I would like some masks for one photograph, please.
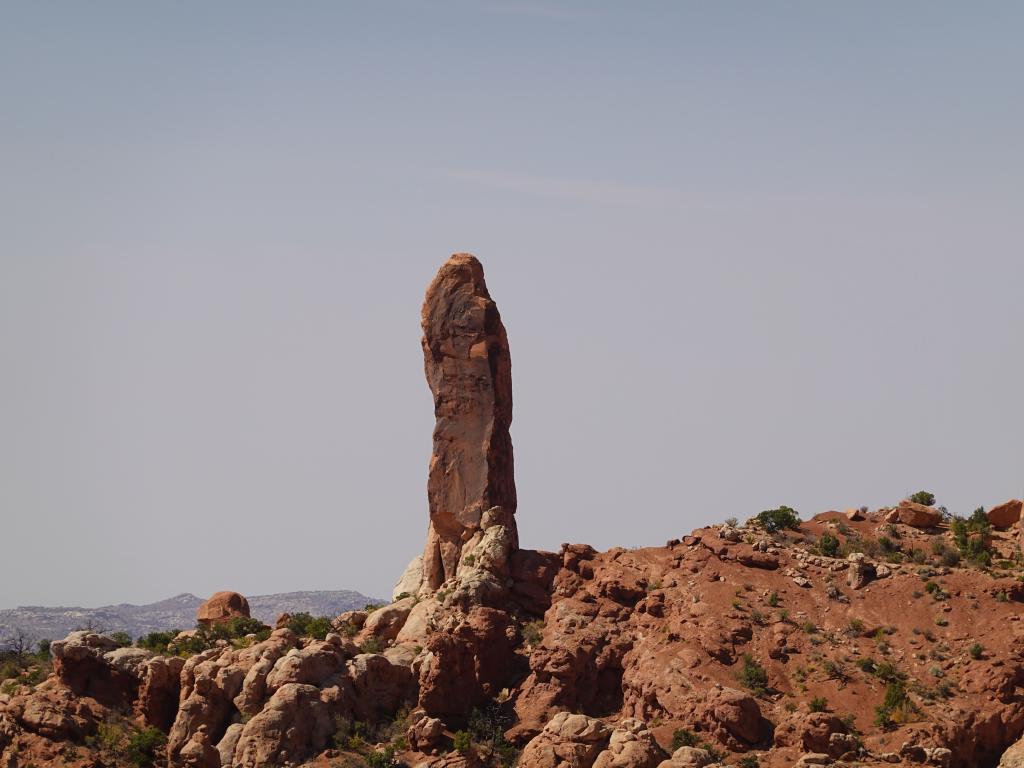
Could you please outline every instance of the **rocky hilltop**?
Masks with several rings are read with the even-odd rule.
[[[122,604],[94,608],[29,606],[0,610],[0,649],[4,648],[5,638],[26,637],[34,641],[64,637],[72,631],[88,628],[100,632],[124,632],[135,638],[148,633],[192,626],[202,599],[190,593],[183,593],[167,599],[144,605]],[[253,616],[270,624],[282,613],[306,612],[314,615],[335,614],[381,601],[351,590],[305,591],[248,597]]]
[[[1024,654],[1021,501],[1012,501],[964,518],[949,516],[924,492],[880,510],[825,511],[806,519],[784,506],[690,531],[657,547],[598,551],[584,544],[564,544],[557,553],[525,549],[518,542],[511,439],[511,363],[506,333],[477,259],[460,253],[445,264],[428,290],[423,312],[425,370],[434,397],[436,421],[429,477],[426,547],[402,575],[390,605],[323,618],[285,616],[264,628],[239,594],[220,594],[199,609],[199,629],[127,648],[101,633],[78,632],[51,646],[52,674],[24,672],[6,683],[0,696],[0,766],[122,766],[372,766],[574,768],[683,768],[687,766],[1024,766]]]

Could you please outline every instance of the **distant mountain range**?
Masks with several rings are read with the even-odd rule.
[[[32,640],[47,639],[62,639],[72,630],[88,628],[103,632],[123,631],[136,638],[149,632],[193,628],[197,610],[204,600],[188,592],[164,600],[146,605],[121,604],[95,608],[26,606],[0,611],[0,647],[15,633],[19,631]],[[248,597],[252,616],[272,625],[281,613],[306,612],[316,616],[332,616],[372,603],[384,602],[350,590],[333,591],[305,591]]]

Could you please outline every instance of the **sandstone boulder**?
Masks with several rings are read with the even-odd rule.
[[[335,727],[329,706],[321,699],[321,692],[316,686],[297,683],[287,683],[276,691],[262,710],[245,724],[234,749],[232,766],[236,768],[257,768],[288,763],[299,763],[325,747]]]
[[[817,712],[813,713],[795,713],[776,727],[773,738],[776,746],[787,746],[799,748],[806,752],[819,753],[833,753],[831,737],[836,734],[847,734],[849,729],[841,718],[833,713]]]
[[[394,639],[400,632],[413,608],[417,602],[417,598],[411,596],[399,600],[391,604],[377,608],[367,615],[363,625],[363,632],[365,636],[372,636],[384,642]]]
[[[419,593],[423,583],[423,555],[417,555],[409,564],[401,576],[393,589],[392,596],[392,601],[396,601],[406,596],[415,595]]]
[[[79,741],[95,732],[98,723],[102,718],[102,709],[89,699],[78,695],[66,687],[59,686],[43,686],[30,694],[13,697],[5,709],[5,714],[26,730],[56,741],[72,740]],[[13,731],[8,724],[7,730]]]
[[[607,748],[599,754],[594,763],[594,768],[655,768],[667,757],[655,740],[652,734],[643,723],[635,719],[628,718],[617,724],[611,735]]]
[[[511,637],[512,620],[506,612],[484,607],[476,607],[450,631],[439,632],[432,636],[426,648],[427,653],[419,672],[419,706],[429,715],[439,717],[449,723],[459,721],[467,716],[473,707],[479,706],[495,696],[510,678],[515,660],[514,643]]]
[[[1024,506],[1024,502],[1018,499],[1014,499],[993,507],[987,513],[987,518],[990,524],[995,528],[999,530],[1007,530],[1011,528],[1019,522],[1021,518],[1022,506]]]
[[[562,712],[554,716],[537,736],[529,742],[523,750],[518,765],[522,768],[556,768],[567,765],[573,768],[590,768],[609,740],[610,731],[602,721],[585,715]]]
[[[129,709],[137,696],[140,683],[140,665],[153,654],[141,649],[119,649],[117,643],[108,637],[89,631],[79,631],[70,633],[64,640],[51,643],[51,651],[54,661],[54,671],[59,679],[78,696],[90,696],[106,706]]]
[[[716,686],[707,693],[699,715],[705,729],[723,743],[744,748],[758,743],[765,739],[770,729],[770,725],[762,715],[756,699],[748,693],[735,689]]]
[[[876,571],[875,566],[864,559],[849,562],[847,574],[847,582],[849,587],[853,589],[858,590],[867,585],[876,575]]]
[[[214,594],[197,609],[197,622],[205,626],[224,623],[236,617],[250,618],[250,609],[247,599],[239,593],[230,591],[221,591]]]
[[[712,756],[708,750],[696,747],[684,746],[676,750],[672,755],[670,759],[666,760],[659,764],[658,768],[703,768],[713,762]]]
[[[1024,737],[1010,746],[1002,755],[997,768],[1024,768]]]
[[[890,523],[899,523],[918,528],[929,528],[938,526],[941,521],[941,515],[939,511],[932,507],[905,500],[886,515],[885,520]]]
[[[421,713],[419,717],[413,719],[406,733],[407,740],[411,748],[423,752],[428,752],[440,744],[443,738],[444,730],[444,724],[440,719],[431,717]]]

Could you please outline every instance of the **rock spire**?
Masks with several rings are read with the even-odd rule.
[[[422,311],[423,347],[426,377],[434,398],[435,424],[428,482],[430,524],[422,564],[422,587],[433,590],[455,575],[467,543],[491,526],[504,526],[516,547],[514,514],[516,510],[512,441],[509,432],[512,416],[511,363],[506,333],[497,307],[488,292],[481,263],[471,254],[457,253],[445,262],[427,289]]]

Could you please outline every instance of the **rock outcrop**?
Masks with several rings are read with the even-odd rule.
[[[513,546],[517,544],[514,516],[516,508],[512,445],[509,429],[512,419],[511,362],[506,334],[498,309],[488,292],[481,263],[471,254],[455,254],[443,265],[428,288],[422,312],[423,346],[426,378],[434,397],[435,425],[428,483],[430,523],[422,564],[422,586],[433,591],[455,576],[467,542],[483,529],[484,513],[490,511],[491,523],[508,529]]]
[[[1008,530],[1018,523],[1021,518],[1022,508],[1024,501],[1017,499],[1012,499],[1008,501],[993,507],[987,512],[987,518],[989,523],[995,528],[999,530]]]
[[[903,500],[887,514],[886,521],[892,523],[899,523],[918,528],[932,528],[938,526],[941,522],[941,513],[935,508],[907,500]]]
[[[246,598],[237,592],[229,591],[221,591],[214,594],[198,608],[196,617],[199,624],[206,626],[224,623],[238,617],[250,618],[250,607]]]

